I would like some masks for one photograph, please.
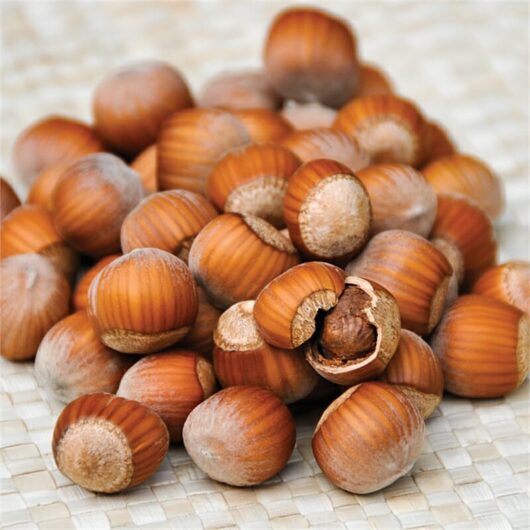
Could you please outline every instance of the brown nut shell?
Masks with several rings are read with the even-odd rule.
[[[232,112],[239,118],[247,130],[251,138],[252,142],[259,143],[267,142],[278,143],[288,134],[292,131],[292,127],[288,121],[279,114],[271,110],[261,109],[245,109]]]
[[[347,134],[330,128],[322,127],[318,128],[294,131],[286,136],[282,141],[282,145],[290,150],[299,157],[302,162],[306,162],[321,158],[330,159],[345,165],[353,171],[357,171],[369,165],[370,159],[368,153],[361,148],[354,138]]]
[[[398,347],[400,327],[400,316],[397,302],[388,291],[375,283],[359,277],[350,276],[345,279],[345,288],[336,306],[323,317],[320,330],[310,343],[305,346],[306,359],[316,372],[326,379],[336,384],[348,386],[370,379],[382,374]],[[363,338],[363,333],[370,333],[369,347],[355,353],[355,348]],[[336,351],[330,352],[325,348],[332,343]],[[328,342],[324,340],[324,332],[329,329]],[[348,292],[356,291],[354,297],[347,297]]]
[[[342,108],[337,115],[332,127],[353,136],[358,142],[369,154],[373,163],[400,163],[417,167],[422,161],[425,155],[425,133],[427,126],[422,114],[412,102],[394,95],[378,95],[362,97],[354,99]]]
[[[250,142],[250,137],[243,123],[231,113],[217,109],[189,109],[172,114],[163,124],[158,137],[157,146],[158,181],[161,190],[178,188],[196,192],[203,193],[206,178],[220,158],[232,148],[239,147]]]
[[[44,207],[51,212],[53,212],[53,203],[52,199],[55,186],[61,176],[72,163],[71,161],[63,161],[46,167],[37,174],[29,190],[26,202]]]
[[[453,271],[450,279],[446,302],[447,306],[453,303],[458,296],[461,284],[462,284],[464,276],[464,261],[462,253],[457,245],[452,242],[442,238],[433,238],[430,241],[447,259],[451,266]]]
[[[340,295],[344,289],[344,272],[339,268],[331,264],[320,262],[308,262],[293,267],[277,277],[264,287],[257,297],[253,313],[260,334],[267,343],[278,348],[293,349],[301,345],[312,337],[315,331],[317,314],[320,310],[327,311],[336,305]]]
[[[252,144],[238,149],[234,149],[224,156],[216,165],[208,177],[206,184],[206,195],[219,210],[229,213],[251,214],[264,219],[277,227],[284,226],[283,213],[283,201],[289,178],[300,165],[300,160],[289,150],[279,145],[268,143],[264,144]]]
[[[162,250],[150,248],[137,249],[115,260],[100,271],[90,285],[88,313],[91,320],[104,344],[111,348],[124,353],[152,353],[174,344],[188,333],[197,315],[198,303],[195,283],[189,269],[182,260]]]
[[[442,368],[439,360],[430,347],[419,335],[407,330],[401,330],[399,344],[397,350],[387,366],[381,379],[385,382],[397,386],[416,406],[424,418],[428,418],[434,411],[441,401],[443,395],[444,383]]]
[[[528,375],[530,362],[530,320],[527,314],[512,306],[491,298],[479,295],[467,295],[459,298],[447,311],[431,340],[432,349],[439,357],[443,368],[446,390],[460,396],[472,398],[476,397],[487,398],[504,396],[522,384]]]
[[[393,386],[377,382],[366,382],[350,388],[333,402],[324,412],[315,430],[312,441],[313,453],[318,464],[328,479],[337,486],[347,491],[358,494],[370,493],[386,487],[410,471],[421,452],[424,438],[424,421],[416,407],[400,390]]]
[[[443,254],[430,242],[414,233],[400,230],[388,230],[373,237],[361,255],[346,266],[346,274],[357,275],[383,286],[394,296],[399,306],[403,327],[419,334],[428,334],[435,327],[442,315],[452,273],[451,266]]]
[[[383,72],[381,68],[372,64],[362,63],[360,66],[360,81],[358,90],[355,97],[361,97],[377,95],[385,95],[392,94],[394,91],[392,84],[387,75]]]
[[[455,154],[457,150],[454,140],[450,136],[447,130],[440,124],[436,122],[430,121],[428,123],[428,141],[429,145],[427,158],[423,163],[425,167],[433,161],[439,158]]]
[[[167,454],[169,439],[167,429],[158,415],[140,403],[104,393],[96,393],[82,396],[69,404],[62,412],[56,422],[52,442],[52,450],[58,469],[72,481],[82,487],[95,492],[114,493],[140,484],[154,474]]]
[[[136,363],[126,372],[121,381],[118,391],[119,396],[129,399],[133,399],[148,407],[159,415],[165,423],[168,429],[172,443],[182,441],[182,430],[185,420],[194,407],[214,393],[216,389],[215,375],[211,364],[195,352],[188,350],[173,350],[168,352],[146,356]]]
[[[60,177],[55,187],[52,200],[54,220],[57,230],[61,236],[80,252],[96,258],[120,251],[120,228],[125,217],[143,198],[143,190],[138,174],[132,170],[118,157],[105,152],[85,157],[71,165]]]
[[[14,209],[18,207],[21,203],[18,197],[15,192],[11,186],[4,178],[0,177],[0,222]]]
[[[307,103],[301,103],[293,101],[287,101],[280,114],[295,130],[299,130],[319,128],[327,128],[331,127],[336,117],[337,113],[336,109],[325,106],[317,102]]]
[[[43,337],[53,325],[68,314],[70,293],[70,288],[66,279],[52,264],[47,258],[37,254],[21,254],[2,259],[0,263],[0,329],[0,352],[4,358],[14,361],[28,360],[33,358]]]
[[[152,247],[167,251],[187,262],[189,251],[194,238],[207,223],[217,216],[217,211],[204,196],[185,190],[167,190],[169,191],[155,193],[148,196],[133,210],[125,218],[121,227],[120,237],[122,250],[125,254],[136,248]]]
[[[291,403],[304,398],[310,394],[318,382],[318,377],[305,360],[304,354],[300,349],[290,350],[276,348],[266,343],[259,333],[253,315],[254,301],[243,301],[233,305],[221,315],[214,333],[215,346],[213,354],[215,373],[223,387],[243,385],[260,386],[272,391],[286,403]]]
[[[130,363],[124,356],[103,345],[97,336],[93,327],[84,311],[80,311],[66,317],[53,326],[46,334],[40,344],[35,361],[35,373],[40,385],[55,399],[67,403],[85,394],[97,392],[115,393],[122,377]]]
[[[157,147],[155,143],[146,148],[131,162],[130,167],[137,172],[140,176],[144,190],[146,195],[159,191],[158,187],[157,172]]]
[[[250,215],[224,214],[217,217],[204,227],[192,244],[189,256],[189,266],[197,282],[203,287],[213,304],[221,308],[225,308],[238,301],[253,299],[269,281],[299,262],[299,258],[295,248],[278,230],[264,220]]]
[[[349,259],[359,252],[368,239],[371,223],[371,205],[366,189],[349,168],[333,160],[319,159],[304,163],[293,175],[289,181],[284,201],[284,217],[291,239],[296,247],[304,254],[314,259],[341,261]]]
[[[421,173],[409,166],[402,164],[382,164],[364,168],[357,172],[358,177],[368,191],[372,208],[372,235],[383,231],[393,229],[407,230],[428,238],[435,220],[437,208],[437,200],[435,192],[425,180]]]
[[[184,446],[196,465],[212,479],[235,486],[249,486],[261,483],[278,473],[287,463],[295,444],[295,422],[289,410],[280,399],[267,389],[248,386],[235,386],[223,390],[215,394],[195,408],[188,417],[184,426],[183,435]]]
[[[62,162],[68,161],[72,162],[90,154],[105,150],[102,142],[94,130],[89,126],[79,121],[64,117],[56,116],[48,116],[31,125],[20,134],[13,149],[13,163],[20,178],[26,183],[31,183],[36,175],[49,166]]]
[[[459,193],[473,199],[485,212],[493,220],[499,217],[504,208],[504,193],[501,179],[482,161],[472,156],[461,154],[453,154],[436,159],[426,166],[422,168],[422,172],[426,179],[438,194],[443,193]]]
[[[52,214],[42,206],[25,204],[13,210],[2,222],[0,233],[0,254],[3,258],[14,255],[32,253],[40,254],[48,258],[66,278],[72,279],[79,265],[79,256],[62,238],[55,227]]]
[[[483,295],[496,299],[514,306],[530,315],[530,263],[527,261],[510,261],[489,269],[484,272],[473,286],[472,293]]]

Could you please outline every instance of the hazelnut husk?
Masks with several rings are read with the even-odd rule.
[[[382,373],[398,347],[400,326],[400,317],[397,302],[389,292],[377,284],[358,277],[350,276],[345,279],[345,288],[334,307],[322,315],[317,331],[305,348],[307,360],[317,373],[331,382],[341,385],[351,385],[377,376]]]

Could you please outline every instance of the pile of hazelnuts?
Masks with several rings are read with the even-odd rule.
[[[223,73],[210,80],[195,99],[181,74],[171,65],[153,61],[130,65],[102,80],[93,98],[94,126],[62,117],[47,117],[22,132],[14,147],[14,164],[19,176],[31,189],[23,205],[2,179],[1,212],[1,354],[12,362],[34,359],[37,379],[53,398],[67,403],[55,426],[52,447],[58,468],[75,483],[95,492],[115,492],[140,484],[157,470],[171,443],[183,443],[194,463],[211,478],[235,486],[257,485],[284,468],[295,445],[295,424],[289,404],[296,402],[326,407],[315,429],[311,445],[316,461],[330,482],[354,494],[372,492],[388,485],[411,469],[423,446],[424,422],[439,405],[444,390],[468,398],[500,397],[515,390],[529,373],[530,263],[514,262],[497,265],[493,222],[504,210],[502,182],[482,160],[460,153],[443,128],[426,117],[414,103],[396,94],[384,72],[357,59],[355,37],[346,21],[316,9],[296,8],[281,12],[271,24],[264,46],[264,70]]]

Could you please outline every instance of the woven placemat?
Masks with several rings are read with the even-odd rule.
[[[160,470],[148,482],[123,495],[97,496],[72,484],[57,471],[50,450],[51,431],[62,405],[50,401],[36,382],[32,363],[14,364],[1,360],[1,482],[0,523],[5,528],[67,529],[72,528],[214,528],[237,527],[246,529],[315,527],[328,529],[397,528],[530,528],[529,494],[530,444],[529,382],[505,399],[473,401],[446,396],[432,418],[427,421],[427,442],[411,474],[378,493],[358,497],[336,489],[322,475],[311,453],[311,435],[319,410],[297,416],[297,446],[288,465],[278,476],[257,488],[235,489],[209,480],[194,466],[181,446],[172,447]],[[530,258],[528,238],[530,196],[528,142],[528,20],[529,8],[526,2],[357,3],[349,2],[321,2],[349,19],[358,33],[362,57],[384,65],[401,93],[418,101],[427,114],[448,126],[461,149],[484,158],[504,179],[509,207],[498,225],[501,259]],[[110,69],[131,59],[155,57],[171,61],[185,72],[194,90],[216,70],[260,65],[261,43],[269,22],[283,2],[2,2],[1,170],[23,195],[23,187],[14,179],[8,156],[17,132],[42,115],[56,112],[90,120],[90,98],[94,84]]]

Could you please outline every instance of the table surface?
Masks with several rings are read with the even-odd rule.
[[[360,497],[334,488],[320,472],[311,452],[310,439],[319,411],[305,413],[297,418],[297,446],[285,470],[262,486],[247,489],[233,488],[209,480],[194,466],[181,446],[172,447],[161,468],[148,482],[123,495],[97,496],[70,483],[56,468],[50,450],[51,431],[62,406],[50,400],[36,382],[31,363],[14,364],[1,360],[0,525],[7,528],[65,529],[70,528],[245,528],[441,528],[526,528],[530,526],[529,497],[529,382],[504,399],[473,401],[447,396],[428,423],[425,447],[411,473],[383,491]],[[509,207],[496,228],[500,243],[500,260],[530,257],[528,234],[530,194],[528,140],[528,95],[529,91],[528,2],[451,2],[393,3],[325,2],[328,8],[347,17],[358,33],[362,58],[384,65],[400,93],[419,102],[425,113],[447,125],[461,150],[484,158],[503,178]],[[25,191],[13,174],[8,155],[18,132],[37,118],[55,112],[90,120],[90,100],[93,87],[107,71],[129,60],[152,57],[168,60],[185,72],[193,89],[198,90],[205,79],[216,71],[260,65],[262,40],[269,22],[284,2],[2,2],[1,111],[2,137],[0,169],[23,196]]]

